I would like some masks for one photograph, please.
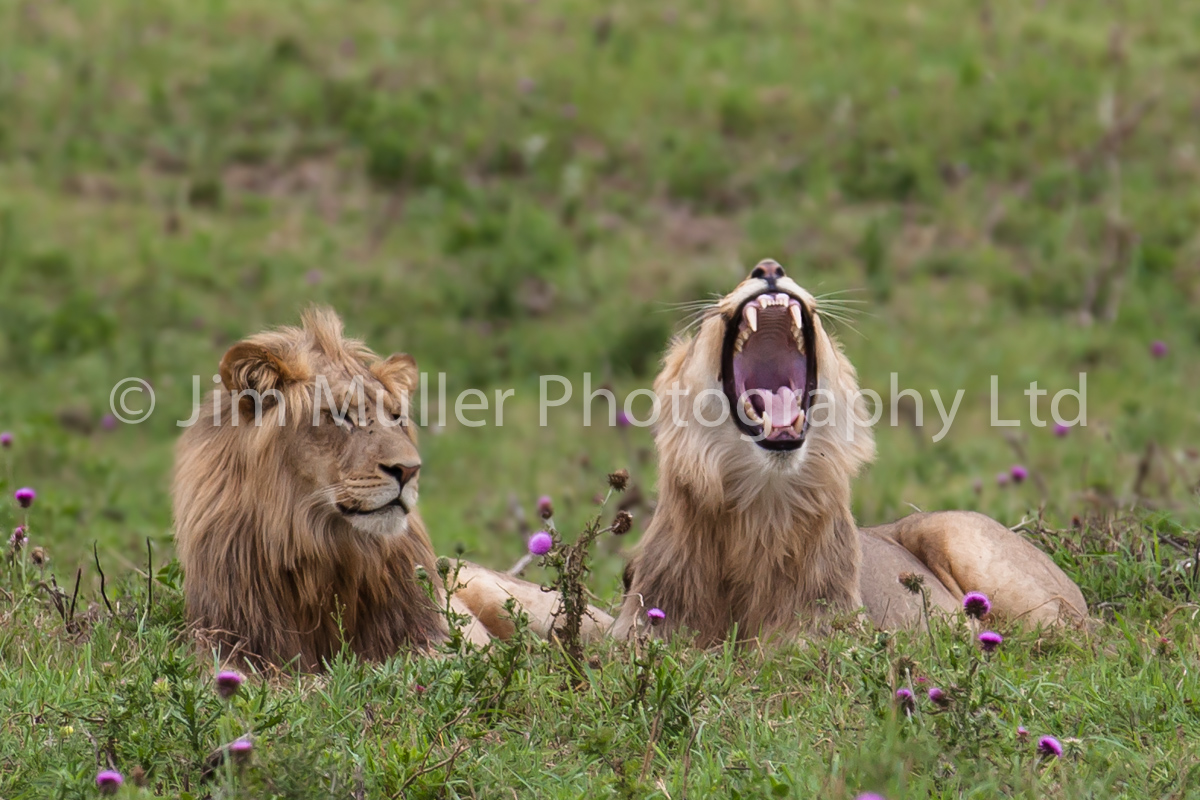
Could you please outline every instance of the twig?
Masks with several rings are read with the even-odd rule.
[[[438,770],[444,767],[452,767],[453,762],[470,747],[470,741],[459,741],[449,756],[434,764],[421,767],[406,779],[397,792],[391,795],[392,799],[401,797],[409,786],[421,776]]]
[[[478,695],[474,695],[455,716],[438,728],[430,739],[430,747],[426,751],[417,769],[400,787],[391,797],[396,798],[402,796],[407,788],[418,778],[452,762],[469,746],[469,742],[459,742],[454,752],[446,759],[431,766],[426,766],[434,745],[451,726],[456,724],[460,721],[475,707],[475,703],[478,699]]]
[[[110,614],[114,615],[113,609],[106,595],[106,577],[99,561],[97,545],[95,541],[93,543],[93,550],[95,563],[100,576],[101,586],[101,592],[102,598]]]
[[[153,575],[152,548],[149,536],[146,539],[148,563],[147,570],[148,599],[147,606],[147,612],[153,607]]]
[[[941,663],[940,654],[931,627],[930,614],[928,593],[925,586],[919,586],[922,600],[922,607],[924,620],[932,651],[935,659],[940,666]]]
[[[1076,157],[1075,164],[1078,169],[1087,170],[1102,156],[1114,153],[1132,136],[1145,118],[1158,102],[1158,95],[1152,95],[1139,103],[1132,112],[1111,126],[1093,146]]]
[[[682,762],[682,770],[681,783],[680,800],[686,800],[687,794],[687,785],[691,762],[691,750],[700,731],[703,727],[703,722],[698,726],[694,726],[690,737],[685,749]]]
[[[73,620],[76,607],[76,603],[80,586],[82,571],[81,566],[77,571],[74,590],[72,596],[69,613],[69,619],[65,620],[69,625]]]
[[[653,751],[659,735],[664,708],[661,705],[652,723],[651,729],[643,759],[641,770],[639,777],[639,782],[644,782],[647,773],[652,759]]]
[[[364,777],[362,765],[361,764],[356,767],[354,775],[355,787],[353,795],[354,800],[366,800]]]
[[[39,582],[38,587],[48,593],[65,625],[68,624],[67,610],[63,603],[63,599],[66,595],[57,585],[56,580],[51,575],[51,583],[48,584],[43,581]]]
[[[510,513],[516,523],[517,531],[523,539],[527,539],[531,531],[525,512],[516,494],[510,493],[508,500]],[[516,563],[513,567],[509,569],[507,574],[511,576],[520,576],[533,560],[534,556],[526,552]]]

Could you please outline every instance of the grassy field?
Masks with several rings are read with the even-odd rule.
[[[1200,794],[1196,613],[1200,462],[1200,127],[1200,8],[1193,3],[768,0],[609,4],[593,0],[440,2],[9,0],[0,7],[0,428],[14,438],[0,453],[0,488],[36,487],[30,514],[0,499],[0,531],[28,521],[30,543],[0,568],[0,798],[92,797],[98,769],[120,769],[129,795],[249,797],[855,797],[1181,797]],[[891,374],[924,397],[924,426],[906,399],[877,426],[880,459],[855,485],[855,514],[869,524],[921,509],[974,508],[1024,530],[1079,582],[1099,622],[1089,634],[1037,635],[1006,630],[1001,651],[984,658],[954,623],[892,637],[851,625],[807,647],[697,654],[683,646],[596,649],[589,685],[573,689],[551,647],[527,640],[439,660],[366,665],[342,658],[325,677],[257,677],[228,705],[211,691],[215,664],[186,638],[171,536],[169,480],[177,422],[190,416],[192,375],[207,381],[228,345],[265,327],[294,322],[308,303],[330,304],[378,352],[407,351],[456,392],[513,388],[503,427],[448,424],[423,433],[422,511],[439,551],[506,568],[525,551],[514,508],[551,494],[561,528],[581,528],[608,471],[627,466],[637,489],[635,533],[601,541],[590,588],[604,601],[617,601],[622,555],[653,512],[655,464],[648,430],[582,424],[581,375],[626,394],[649,385],[682,303],[725,291],[768,255],[814,292],[849,291],[863,312],[836,329],[861,378],[892,407]],[[1087,425],[1062,435],[1032,424],[1025,390],[1032,380],[1051,394],[1077,387],[1087,373]],[[127,376],[151,382],[156,413],[140,425],[107,424],[110,390]],[[576,397],[538,427],[538,375],[554,373],[576,381]],[[255,736],[249,764],[210,766],[209,755],[245,731]],[[953,429],[942,439],[930,390],[965,394]],[[1021,427],[989,426],[989,376],[998,375],[1001,414]],[[1038,759],[1033,745],[1045,733],[1067,742],[1062,759]],[[910,685],[919,695],[915,715],[899,713],[892,693]],[[77,607],[56,610],[51,578],[70,596],[80,574]],[[944,712],[923,697],[934,684],[953,693]],[[1017,463],[1031,473],[1021,484],[996,479]]]

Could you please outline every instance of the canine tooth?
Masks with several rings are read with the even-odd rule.
[[[773,428],[769,413],[765,411],[762,416],[763,438],[769,438],[773,432]]]
[[[802,433],[805,420],[805,414],[803,410],[801,410],[798,415],[792,426],[794,432],[798,435]]]
[[[795,325],[798,329],[803,330],[803,319],[801,310],[799,305],[790,305],[790,312]]]
[[[746,306],[745,313],[746,319],[752,331],[757,332],[757,317],[758,309],[752,304]]]

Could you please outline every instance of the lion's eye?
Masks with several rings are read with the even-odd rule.
[[[402,414],[394,413],[391,409],[385,408],[380,408],[379,414],[381,419],[388,425],[398,425],[401,427],[407,427],[408,421],[406,417]]]
[[[347,417],[341,417],[334,414],[330,409],[326,409],[322,412],[324,420],[343,430],[353,430],[353,421]]]

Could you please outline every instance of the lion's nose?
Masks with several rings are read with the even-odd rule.
[[[402,464],[397,464],[387,465],[381,464],[380,469],[385,473],[395,478],[398,483],[400,488],[403,489],[405,485],[416,477],[420,469],[420,465],[410,466]]]
[[[749,276],[755,279],[765,279],[771,283],[786,276],[785,272],[781,265],[772,259],[764,259],[758,263]]]

